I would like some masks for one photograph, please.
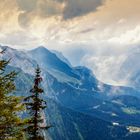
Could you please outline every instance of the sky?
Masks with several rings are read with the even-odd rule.
[[[127,82],[126,78],[118,78],[118,72],[123,62],[127,59],[129,54],[139,45],[140,41],[140,0],[0,0],[0,44],[8,45],[15,48],[20,49],[31,49],[35,47],[43,45],[50,49],[55,50],[61,51],[70,61],[74,66],[79,65],[83,65],[89,67],[97,77],[100,80],[106,83],[117,85],[125,85]]]

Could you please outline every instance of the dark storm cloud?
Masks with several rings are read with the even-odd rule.
[[[19,13],[18,19],[19,25],[23,26],[21,27],[26,27],[30,24],[31,20],[31,18],[29,14],[27,13],[29,12],[25,12],[20,14]]]
[[[63,15],[64,15],[64,19],[68,19],[73,18],[75,17],[84,15],[91,12],[96,11],[97,7],[101,6],[103,4],[103,0],[67,0],[66,7],[65,7]]]
[[[95,11],[97,8],[98,7],[103,4],[103,0],[16,0],[19,8],[22,12],[23,11],[19,16],[19,21],[20,25],[25,26],[29,25],[32,20],[35,16],[38,16],[42,18],[47,18],[45,17],[59,15],[63,17],[63,19],[69,19],[87,14],[88,13]]]
[[[19,18],[19,23],[22,27],[30,25],[30,21],[31,23],[33,19],[37,16],[41,18],[45,18],[49,16],[60,15],[63,13],[61,8],[62,2],[63,0],[35,0],[17,0],[17,3],[20,11],[21,9],[22,13],[20,13]]]
[[[38,0],[16,0],[18,5],[20,9],[27,12],[28,10],[28,12],[33,10],[37,7],[36,6]]]

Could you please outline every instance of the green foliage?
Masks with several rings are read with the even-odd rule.
[[[27,110],[27,112],[28,112],[30,116],[26,121],[25,123],[27,124],[25,129],[26,131],[26,133],[27,139],[32,140],[44,140],[43,133],[43,129],[45,130],[49,128],[50,127],[42,125],[44,120],[41,115],[43,111],[46,107],[46,102],[41,98],[41,94],[44,92],[40,85],[40,84],[42,80],[42,79],[40,75],[41,72],[39,67],[37,67],[36,70],[36,76],[35,76],[33,88],[30,90],[31,94],[27,97],[25,98],[25,102]]]
[[[22,127],[22,123],[23,123],[18,113],[25,109],[21,103],[21,97],[14,96],[14,92],[16,89],[14,81],[16,77],[17,73],[15,71],[9,72],[11,73],[6,73],[6,68],[10,61],[11,60],[0,60],[0,139],[7,140],[17,140],[21,139],[22,140],[23,136]],[[3,55],[4,51],[2,51],[0,55]]]

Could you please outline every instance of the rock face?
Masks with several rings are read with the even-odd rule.
[[[77,67],[72,67],[68,61],[68,60],[63,57],[59,54],[54,51],[52,52],[47,49],[43,47],[39,47],[33,50],[29,51],[21,51],[17,50],[4,46],[0,46],[1,50],[6,47],[7,49],[6,53],[1,56],[2,58],[7,59],[12,58],[10,64],[7,69],[7,71],[13,69],[19,72],[19,74],[16,80],[17,90],[17,94],[25,96],[27,95],[32,85],[35,67],[39,64],[42,70],[43,85],[45,92],[43,96],[48,102],[48,109],[46,110],[46,114],[48,121],[54,125],[54,128],[51,128],[48,133],[46,131],[46,135],[49,139],[58,140],[89,140],[94,139],[98,140],[119,139],[123,139],[140,138],[139,133],[130,134],[127,128],[129,126],[140,126],[140,92],[132,88],[126,87],[117,87],[105,84],[99,81],[92,72],[88,68],[79,66]]]

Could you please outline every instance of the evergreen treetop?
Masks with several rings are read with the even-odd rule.
[[[43,131],[44,129],[48,129],[49,127],[48,125],[47,127],[44,119],[46,118],[42,118],[42,115],[43,111],[46,107],[46,101],[44,101],[41,97],[42,93],[44,92],[42,88],[41,87],[42,77],[40,75],[41,71],[38,65],[35,71],[36,75],[35,75],[33,88],[30,91],[31,95],[29,95],[29,96],[25,98],[25,102],[27,110],[27,112],[28,112],[30,116],[27,120],[27,125],[25,129],[26,129],[27,136],[29,140],[44,140]]]

